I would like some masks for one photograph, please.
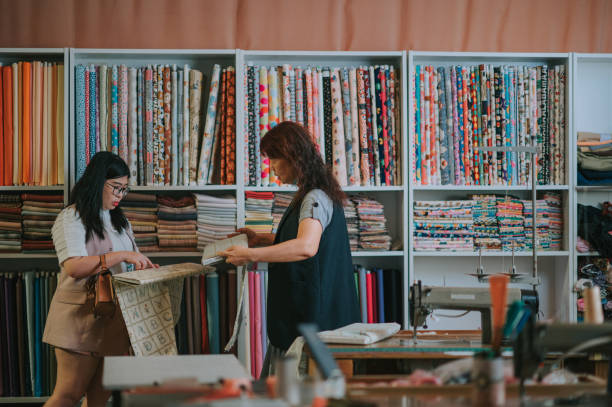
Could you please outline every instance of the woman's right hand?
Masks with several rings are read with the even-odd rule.
[[[247,235],[248,243],[248,247],[251,248],[256,247],[260,244],[260,240],[257,233],[254,231],[248,228],[239,228],[241,229],[237,229],[236,233],[232,233],[227,237],[232,237],[236,236],[240,234],[245,234]]]
[[[124,261],[134,265],[135,270],[138,270],[148,268],[154,268],[155,266],[148,257],[138,252],[132,251],[125,251]]]

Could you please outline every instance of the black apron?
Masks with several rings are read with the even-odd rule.
[[[284,263],[270,263],[268,271],[267,328],[269,339],[272,345],[286,351],[298,335],[297,325],[304,322],[315,323],[320,331],[335,329],[361,320],[353,269],[346,223],[342,206],[334,205],[333,214],[330,224],[323,230],[317,254],[307,260]],[[297,237],[300,207],[292,204],[285,213],[279,225],[275,238],[274,245]]]

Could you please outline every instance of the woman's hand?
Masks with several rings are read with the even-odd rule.
[[[132,251],[125,251],[124,261],[134,265],[135,270],[138,270],[148,268],[156,268],[159,266],[153,264],[149,258],[138,252]]]
[[[216,253],[217,255],[225,257],[227,263],[230,263],[236,266],[241,266],[253,261],[252,260],[252,249],[247,248],[240,246],[232,246],[224,251]]]
[[[236,236],[240,234],[247,234],[248,244],[249,248],[258,246],[260,244],[258,236],[258,234],[254,231],[248,228],[239,228],[241,229],[237,229],[236,233],[231,233],[233,234],[228,235],[228,237],[232,237]]]

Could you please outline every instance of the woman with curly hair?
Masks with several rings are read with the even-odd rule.
[[[301,124],[285,121],[268,131],[261,141],[261,151],[269,157],[272,169],[283,183],[297,184],[298,190],[280,222],[276,234],[258,234],[249,229],[240,229],[239,232],[246,233],[249,241],[249,248],[234,246],[221,253],[230,264],[241,265],[251,262],[268,262],[267,330],[271,346],[264,362],[264,374],[271,357],[278,356],[287,350],[298,334],[297,325],[304,322],[316,323],[320,331],[334,329],[359,321],[360,316],[346,223],[342,204],[345,196],[330,169],[323,161],[308,131]]]

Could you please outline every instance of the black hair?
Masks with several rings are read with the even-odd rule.
[[[107,180],[130,175],[129,168],[123,159],[117,155],[110,152],[97,152],[93,157],[92,157],[83,174],[72,189],[69,205],[75,205],[75,208],[85,226],[86,232],[86,241],[90,240],[94,233],[103,240],[104,237],[104,229],[100,214],[102,208],[103,192],[104,187]],[[111,222],[115,229],[120,233],[128,227],[128,222],[120,207],[116,207],[110,211]]]

